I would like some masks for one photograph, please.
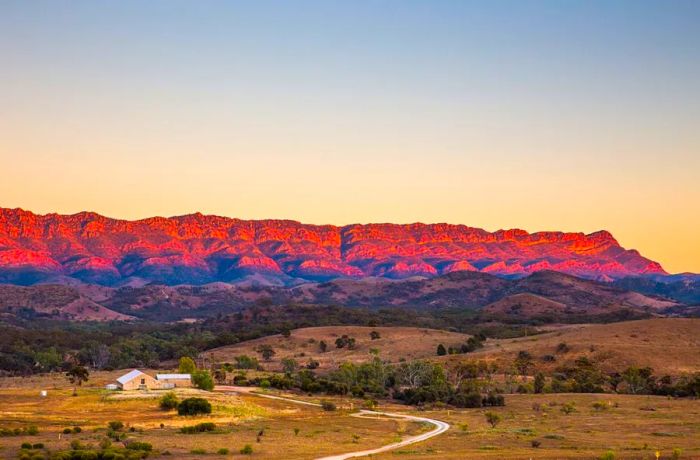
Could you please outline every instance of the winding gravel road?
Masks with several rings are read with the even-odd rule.
[[[319,458],[315,460],[342,460],[366,456],[385,452],[409,445],[424,441],[447,431],[450,427],[449,423],[433,419],[402,414],[366,410],[362,410],[357,413],[351,414],[351,416],[363,418],[380,416],[394,418],[399,418],[412,421],[432,424],[436,427],[428,432],[418,435],[408,437],[398,442],[390,444],[377,448],[334,455]],[[249,387],[227,386],[216,386],[214,391],[230,391],[249,394],[260,397],[285,401],[297,404],[320,407],[320,404],[295,399],[263,394],[255,392]]]

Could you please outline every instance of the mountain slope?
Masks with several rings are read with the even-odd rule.
[[[163,285],[125,286],[117,288],[80,284],[69,285],[0,286],[0,310],[10,314],[29,316],[36,313],[53,318],[86,319],[127,319],[110,317],[108,313],[158,321],[169,321],[187,318],[203,318],[240,311],[258,306],[309,305],[332,305],[369,308],[404,307],[426,311],[448,310],[482,315],[489,319],[513,318],[517,320],[560,321],[564,322],[594,320],[612,321],[627,318],[663,314],[680,304],[614,287],[607,283],[581,279],[568,275],[544,271],[516,280],[475,272],[455,272],[427,279],[390,280],[381,278],[370,278],[361,280],[341,279],[292,287],[217,283],[200,286],[167,286]],[[76,312],[76,306],[103,307],[103,314],[91,313],[92,317],[76,314],[89,312],[84,308]]]
[[[493,233],[461,225],[435,224],[358,224],[341,227],[329,225],[308,225],[286,220],[249,221],[197,214],[168,218],[156,217],[135,221],[118,220],[87,212],[71,215],[38,215],[18,209],[0,209],[0,282],[26,284],[66,277],[103,285],[120,285],[128,282],[169,284],[204,284],[219,281],[228,282],[252,279],[274,284],[297,284],[304,281],[374,277],[401,279],[417,276],[426,277],[467,270],[512,277],[520,277],[542,270],[554,270],[582,277],[608,280],[631,276],[666,273],[659,264],[643,257],[637,251],[623,249],[608,232],[602,231],[590,234],[553,232],[528,233],[522,230],[500,230]]]

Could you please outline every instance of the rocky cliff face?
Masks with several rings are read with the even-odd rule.
[[[609,232],[602,231],[590,234],[553,232],[528,233],[517,229],[491,232],[461,225],[435,224],[379,224],[338,226],[326,225],[309,225],[287,220],[250,221],[197,214],[168,218],[157,217],[134,221],[112,219],[93,213],[37,215],[22,209],[0,209],[0,282],[26,284],[58,277],[67,277],[107,285],[122,283],[135,279],[167,284],[200,284],[218,281],[230,282],[256,277],[270,282],[283,283],[340,278],[432,276],[466,270],[516,277],[543,270],[553,270],[589,278],[608,280],[637,275],[666,273],[659,264],[643,257],[637,251],[623,249]]]

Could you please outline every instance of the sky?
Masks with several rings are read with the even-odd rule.
[[[625,246],[661,263],[670,273],[700,270],[700,1],[376,1],[71,1],[1,1],[0,10],[0,207],[19,207],[39,213],[92,211],[119,218],[180,215],[195,212],[251,219],[288,218],[308,223],[447,222],[494,230],[508,228],[591,232],[606,228]]]

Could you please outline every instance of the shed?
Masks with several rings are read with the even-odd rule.
[[[193,387],[192,383],[191,374],[174,374],[157,374],[156,378],[161,388],[166,389],[172,388],[189,387]]]
[[[158,382],[151,376],[135,369],[123,375],[117,379],[117,384],[118,388],[123,390],[148,389],[154,389],[159,387]]]

